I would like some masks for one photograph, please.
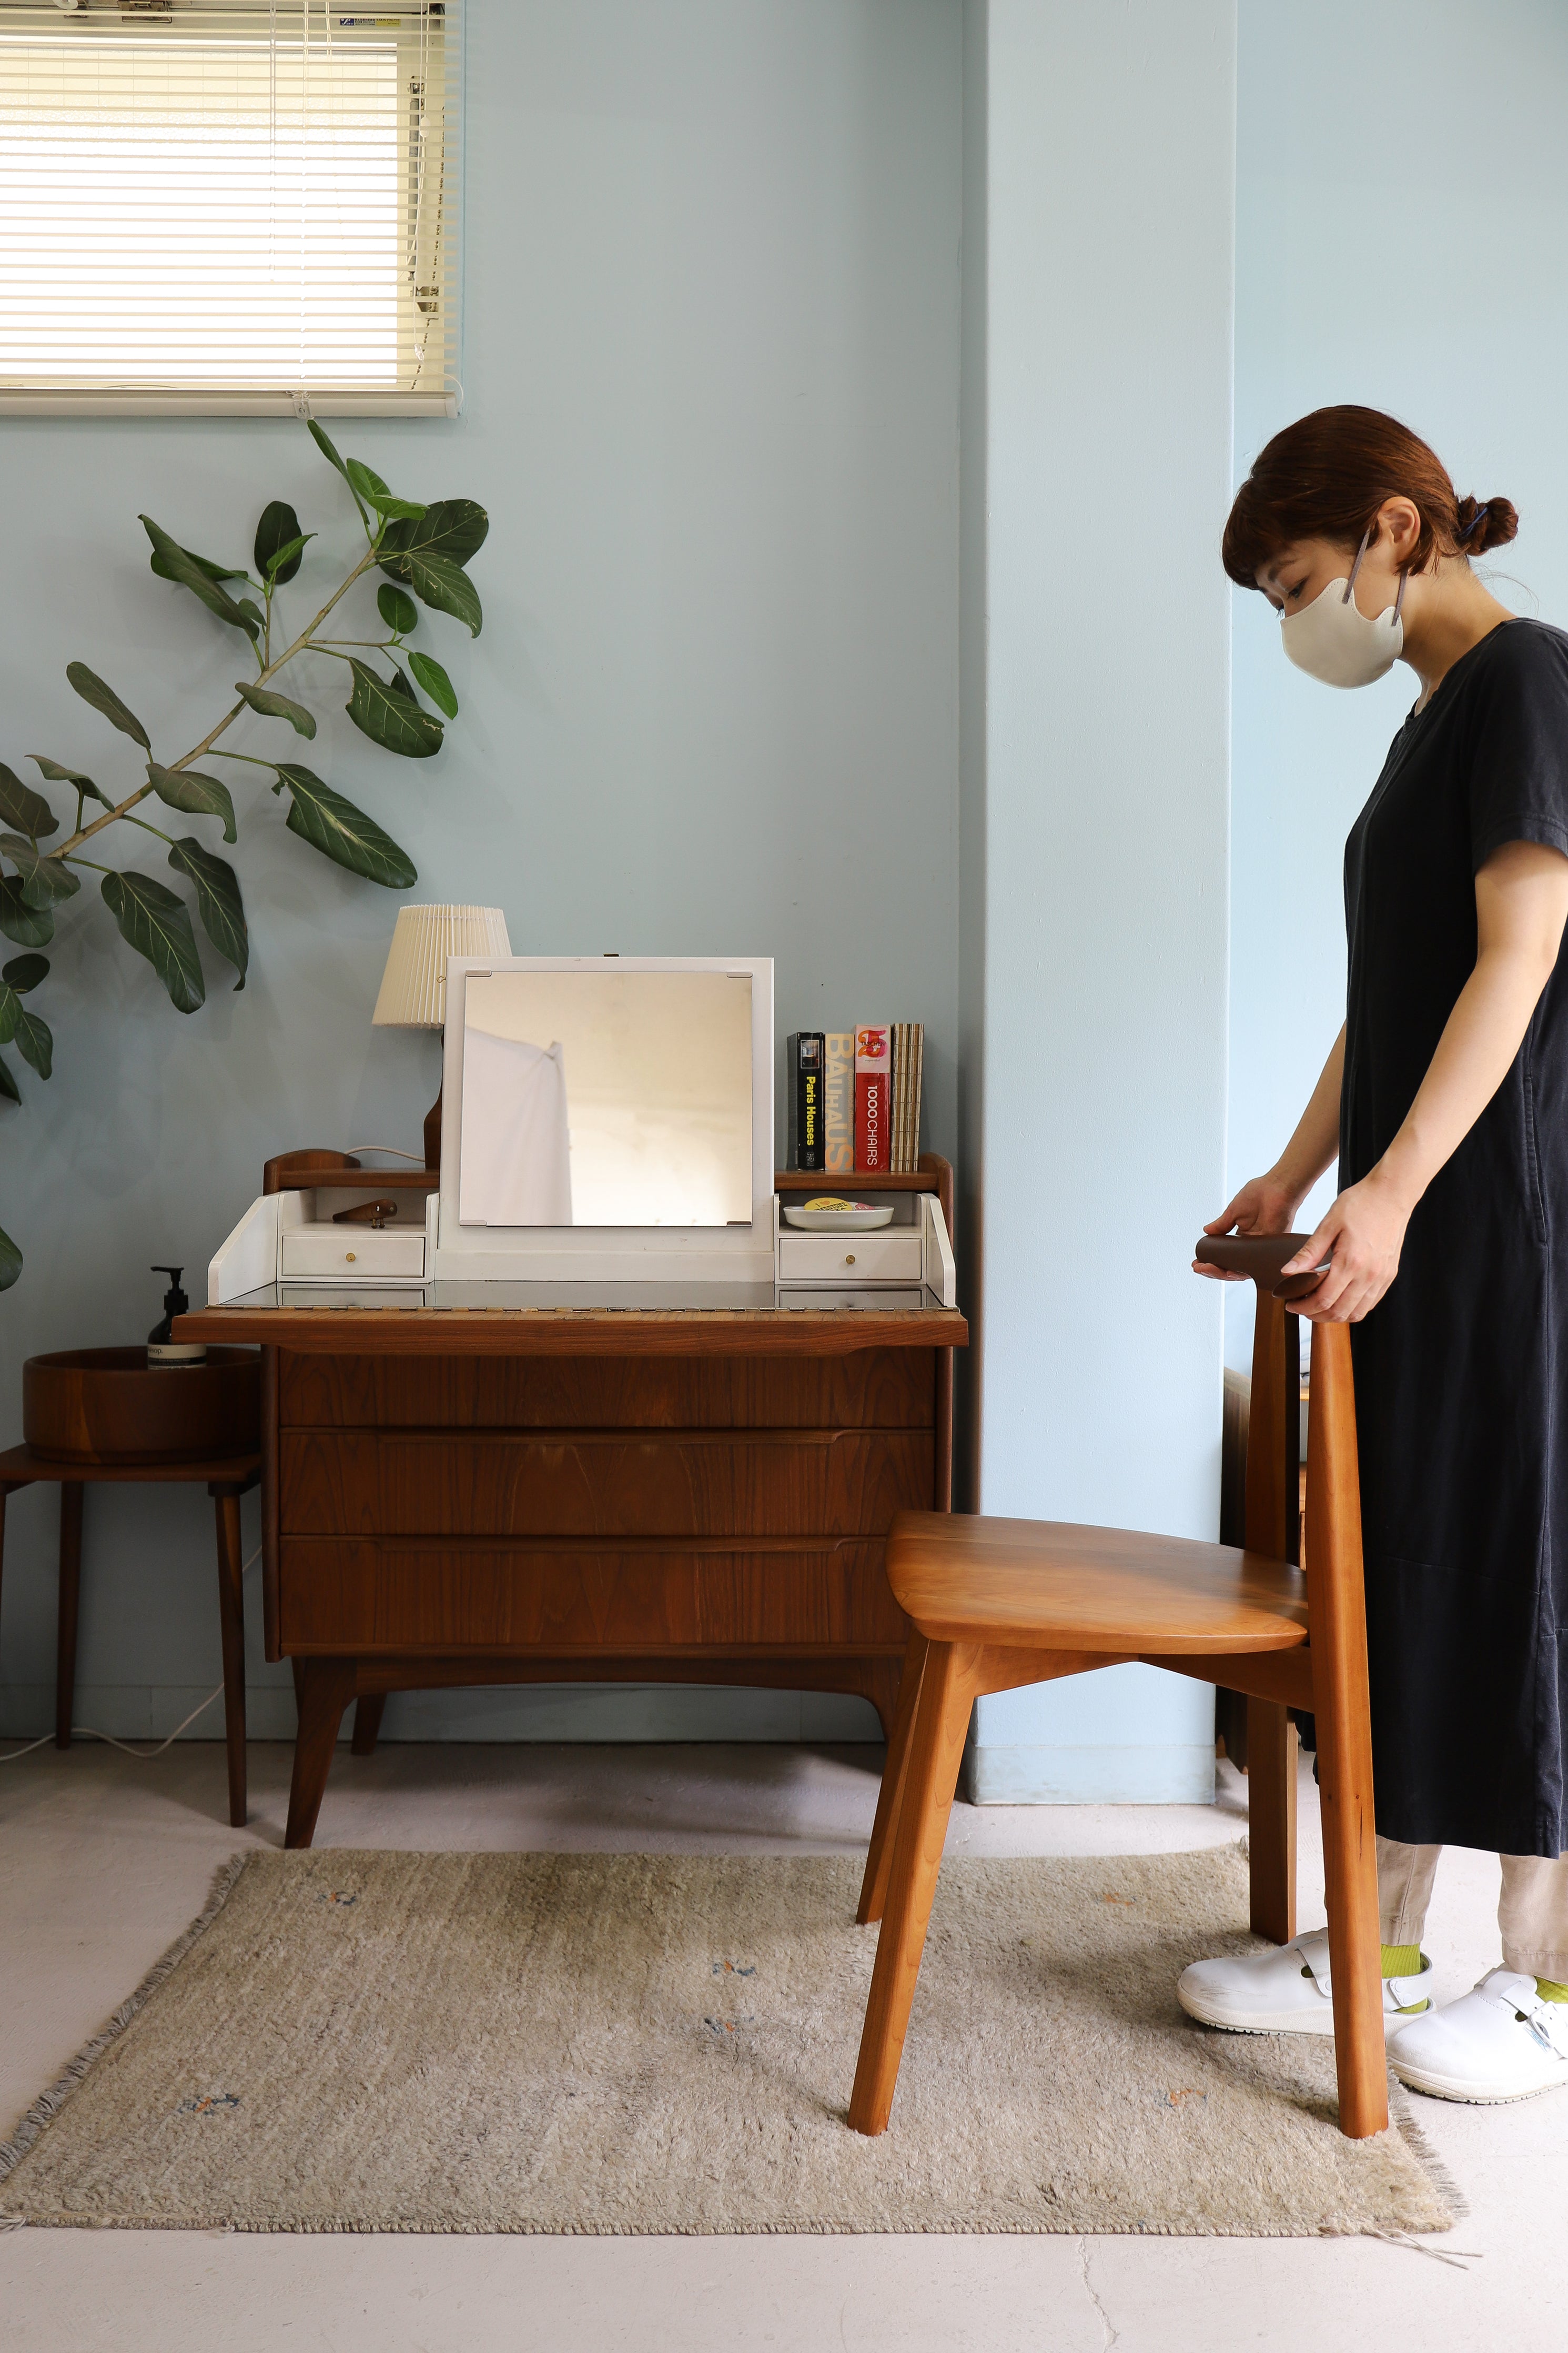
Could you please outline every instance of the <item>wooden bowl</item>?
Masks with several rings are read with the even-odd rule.
[[[260,1352],[234,1346],[210,1346],[205,1366],[148,1368],[145,1345],[69,1351],[33,1357],[23,1366],[24,1438],[30,1446],[54,1458],[86,1462],[195,1460],[259,1451]]]

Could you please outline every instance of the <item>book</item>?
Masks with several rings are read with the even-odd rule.
[[[858,1024],[856,1029],[855,1088],[856,1096],[855,1170],[867,1174],[888,1173],[890,1163],[890,1029],[888,1024]]]
[[[786,1091],[788,1119],[788,1166],[805,1171],[821,1171],[824,1166],[823,1095],[824,1032],[791,1032],[786,1041]]]
[[[921,1098],[923,1055],[923,1026],[915,1022],[893,1025],[893,1113],[891,1168],[894,1173],[913,1174],[918,1167]]]
[[[852,1174],[855,1167],[855,1032],[825,1032],[824,1103],[824,1125],[825,1169],[831,1174]]]

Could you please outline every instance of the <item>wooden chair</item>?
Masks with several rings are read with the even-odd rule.
[[[1300,1235],[1200,1243],[1199,1256],[1254,1279],[1258,1286],[1243,1548],[1090,1526],[906,1511],[894,1519],[886,1554],[890,1588],[912,1625],[858,1917],[882,1923],[848,2118],[854,2130],[877,2136],[888,2124],[972,1706],[976,1696],[1136,1660],[1247,1693],[1249,1704],[1252,1922],[1281,1944],[1294,1933],[1296,1736],[1288,1708],[1316,1715],[1341,2129],[1359,2139],[1386,2127],[1387,2111],[1357,1455],[1349,1327],[1313,1325],[1307,1488],[1311,1590],[1300,1569],[1298,1320],[1284,1303],[1315,1279],[1279,1277]]]

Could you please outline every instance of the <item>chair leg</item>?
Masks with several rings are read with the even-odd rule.
[[[77,1654],[83,1518],[84,1483],[79,1481],[62,1481],[60,1488],[60,1526],[58,1603],[56,1746],[62,1750],[70,1747]]]
[[[910,1739],[889,1881],[848,2116],[850,2127],[869,2137],[882,2133],[889,2120],[977,1680],[975,1650],[969,1646],[932,1643],[928,1649]]]
[[[229,1817],[231,1827],[244,1827],[247,1818],[247,1708],[243,1595],[243,1570],[239,1495],[236,1490],[215,1493],[218,1598],[223,1666]]]
[[[882,1919],[889,1870],[908,1762],[910,1740],[919,1698],[927,1649],[925,1638],[911,1632],[905,1656],[894,1718],[889,1740],[857,1918],[862,1926]]]
[[[353,1694],[356,1664],[353,1659],[327,1658],[296,1662],[297,1685],[301,1694],[285,1844],[289,1849],[310,1846],[344,1709]]]
[[[1250,1926],[1255,1933],[1283,1946],[1296,1934],[1297,1857],[1297,1773],[1299,1745],[1297,1730],[1284,1704],[1252,1696],[1247,1703],[1248,1778]]]
[[[374,1754],[387,1694],[363,1694],[357,1699],[351,1752],[354,1757],[366,1757]]]
[[[1317,1713],[1321,1800],[1341,2130],[1351,2138],[1369,2137],[1388,2125],[1387,2073],[1381,1974],[1380,1925],[1372,1794],[1371,1729],[1359,1711],[1352,1724],[1320,1702]]]

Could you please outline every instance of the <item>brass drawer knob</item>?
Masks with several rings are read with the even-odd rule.
[[[847,1266],[851,1266],[856,1263],[855,1253],[847,1253],[844,1261]]]
[[[350,1250],[345,1253],[345,1259],[347,1262],[354,1262],[356,1259],[356,1251]]]

